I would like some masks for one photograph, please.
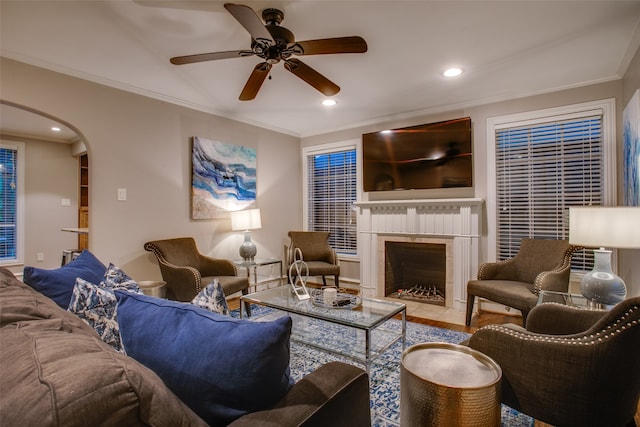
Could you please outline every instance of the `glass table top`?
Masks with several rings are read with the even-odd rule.
[[[301,301],[294,295],[291,286],[278,287],[242,296],[240,300],[250,302],[285,311],[362,329],[370,329],[379,325],[397,314],[406,312],[406,307],[403,303],[367,298],[360,298],[360,304],[354,308],[331,308],[314,304],[311,299]]]
[[[566,292],[553,291],[545,290],[541,290],[539,294],[537,305],[550,302],[553,302],[569,306],[592,310],[603,310],[610,309],[612,306],[602,306],[586,298],[580,294],[574,294]]]

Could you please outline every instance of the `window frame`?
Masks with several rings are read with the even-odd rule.
[[[16,166],[17,170],[16,177],[17,192],[16,197],[16,257],[13,259],[0,260],[0,266],[6,267],[20,265],[24,265],[25,227],[25,173],[25,146],[24,142],[16,141],[0,140],[0,147],[7,149],[15,149],[17,153],[16,158]]]
[[[487,149],[487,195],[488,261],[493,262],[497,261],[497,195],[496,130],[526,126],[533,126],[553,121],[576,119],[596,115],[602,115],[603,173],[603,192],[602,205],[607,206],[616,206],[616,198],[617,179],[616,170],[616,152],[615,122],[616,118],[615,109],[615,98],[606,99],[532,111],[488,118],[486,131]]]
[[[301,154],[302,168],[303,224],[303,230],[308,232],[309,216],[309,180],[308,157],[323,154],[329,154],[337,152],[354,150],[356,155],[356,197],[354,203],[361,199],[361,171],[360,148],[360,140],[349,140],[326,144],[303,147]],[[348,260],[357,260],[358,256],[357,233],[356,240],[355,254],[349,254],[338,252],[338,258]]]

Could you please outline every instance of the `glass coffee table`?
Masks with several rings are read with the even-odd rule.
[[[344,356],[363,363],[368,372],[372,362],[397,341],[401,339],[403,351],[406,344],[406,305],[398,302],[357,297],[358,304],[354,307],[343,308],[339,307],[333,308],[315,304],[313,298],[301,301],[294,295],[290,286],[279,287],[241,296],[240,317],[244,317],[245,308],[243,303],[247,302],[286,312],[293,319],[292,339],[337,355]],[[396,315],[401,315],[401,328],[390,328],[386,323]]]

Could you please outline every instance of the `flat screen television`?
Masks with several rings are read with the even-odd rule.
[[[365,192],[381,191],[448,188],[457,187],[472,187],[473,166],[472,147],[471,118],[467,117],[452,120],[363,134],[362,139],[363,173],[363,188]]]

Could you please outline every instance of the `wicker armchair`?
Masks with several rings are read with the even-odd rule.
[[[568,292],[571,259],[574,251],[579,248],[569,245],[567,240],[549,240],[524,238],[519,250],[515,257],[499,262],[482,264],[479,269],[477,280],[470,280],[467,285],[466,325],[469,326],[472,318],[475,297],[478,296],[520,310],[523,318],[523,326],[526,322],[528,313],[537,303],[539,290],[550,290],[564,292]]]
[[[247,276],[238,276],[238,270],[234,263],[228,260],[212,258],[204,255],[198,251],[195,240],[190,237],[151,241],[144,243],[144,249],[153,253],[157,258],[163,279],[167,284],[167,298],[181,301],[190,301],[215,278],[218,278],[226,296],[241,291],[243,295],[248,293],[249,283]]]
[[[325,275],[334,276],[335,286],[339,288],[339,282],[340,268],[337,255],[334,249],[329,245],[328,240],[330,234],[327,232],[303,231],[290,231],[288,234],[290,240],[289,244],[285,247],[285,257],[287,268],[287,272],[294,259],[294,253],[296,248],[300,249],[302,253],[303,259],[307,264],[309,269],[309,276],[322,276],[323,283],[326,287],[326,280]]]
[[[501,399],[503,403],[540,421],[556,426],[624,426],[635,425],[634,418],[640,395],[640,296],[622,301],[609,312],[599,312],[551,303],[542,304],[531,310],[525,329],[515,325],[492,325],[481,328],[471,336],[468,345],[492,358],[502,369]]]

